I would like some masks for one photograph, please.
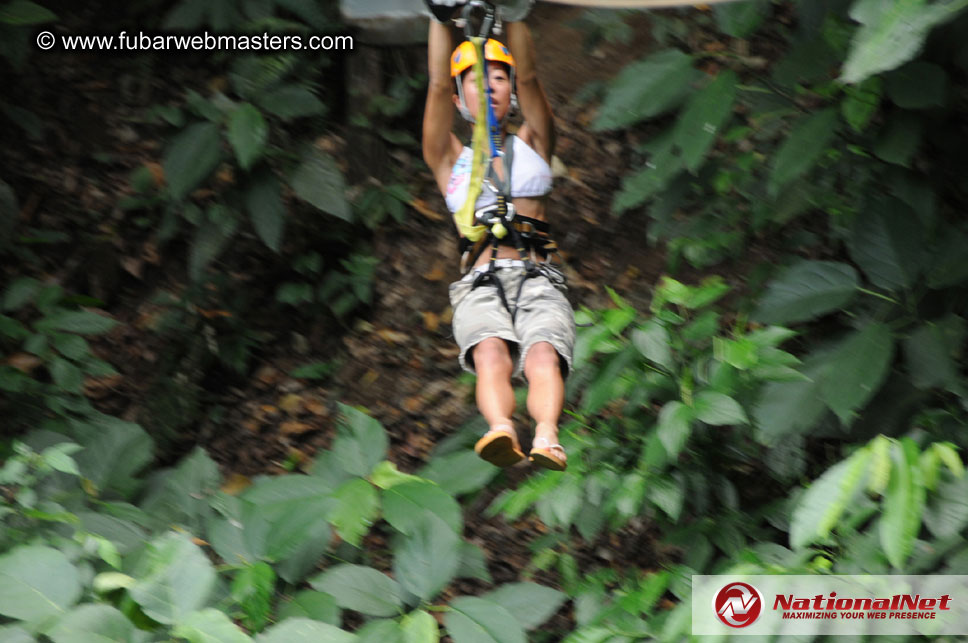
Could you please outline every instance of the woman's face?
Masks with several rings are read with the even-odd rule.
[[[491,93],[491,102],[497,121],[500,122],[507,114],[510,108],[511,86],[509,75],[504,65],[500,64],[488,64],[487,69],[488,77]],[[477,91],[476,76],[474,69],[469,69],[462,76],[463,89],[466,105],[472,116],[476,119],[479,106],[479,99]],[[455,105],[460,101],[455,95]]]

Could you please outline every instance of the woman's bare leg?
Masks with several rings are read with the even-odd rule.
[[[490,427],[506,425],[511,427],[515,401],[511,378],[513,370],[513,364],[507,343],[503,339],[492,337],[483,340],[472,349],[473,362],[477,376],[476,397],[478,408]]]
[[[546,438],[550,446],[558,442],[558,422],[563,408],[565,395],[564,382],[560,367],[559,355],[549,342],[538,342],[531,347],[527,354],[524,369],[525,375],[528,381],[528,389],[527,405],[529,414],[536,421],[535,438]]]

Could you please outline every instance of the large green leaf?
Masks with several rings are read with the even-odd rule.
[[[968,261],[964,261],[964,248],[968,246],[968,234],[964,230],[952,227],[948,227],[936,246],[930,253],[930,266],[927,270],[927,283],[930,288],[939,289],[952,286],[968,280]]]
[[[757,307],[754,318],[762,323],[782,325],[800,321],[806,321],[833,311],[846,305],[855,294],[858,283],[857,272],[847,264],[823,261],[802,261],[788,268],[769,284]]]
[[[409,534],[423,521],[423,511],[430,511],[440,518],[451,530],[458,534],[462,533],[463,523],[460,505],[438,485],[430,482],[418,480],[395,485],[382,491],[384,517],[389,524],[402,533]]]
[[[193,612],[180,621],[172,631],[173,636],[186,639],[190,643],[244,643],[253,641],[230,619],[227,614],[214,608],[209,608],[199,611]]]
[[[302,618],[290,618],[270,628],[256,638],[257,643],[353,643],[358,640],[355,635],[332,625]]]
[[[903,203],[894,199],[877,199],[855,219],[849,245],[851,257],[862,269],[873,284],[885,289],[894,290],[912,287],[919,274],[922,263],[923,234],[921,224],[915,213]]]
[[[649,500],[664,511],[673,522],[678,521],[685,499],[685,485],[681,478],[675,480],[663,477],[651,480],[648,485],[647,494]]]
[[[246,170],[250,169],[263,154],[268,135],[268,128],[262,114],[256,107],[249,103],[242,103],[231,112],[228,119],[228,140],[232,146],[240,166]]]
[[[345,185],[342,173],[331,156],[320,150],[313,150],[304,156],[300,165],[290,178],[290,184],[297,196],[320,210],[346,221],[352,221],[353,215],[344,193]]]
[[[208,499],[218,488],[221,477],[217,466],[202,447],[197,447],[174,468],[156,477],[150,493],[141,504],[141,508],[159,520],[195,526],[211,512]]]
[[[875,76],[867,79],[858,85],[845,87],[845,97],[841,104],[841,114],[854,131],[860,133],[864,131],[878,108],[883,90],[883,83],[880,77]]]
[[[612,212],[616,214],[637,206],[657,195],[684,169],[683,160],[676,148],[672,130],[659,135],[642,150],[649,155],[649,159],[639,171],[623,177],[621,190],[613,199]]]
[[[897,569],[903,569],[904,564],[914,549],[914,543],[920,529],[926,494],[918,461],[918,448],[911,439],[906,439],[895,445],[892,454],[893,463],[890,480],[884,498],[884,508],[879,524],[880,543],[890,563]]]
[[[189,270],[193,279],[199,279],[207,266],[220,255],[235,232],[239,223],[238,217],[229,209],[219,204],[208,208],[204,219],[196,229],[190,252],[189,263]]]
[[[0,558],[0,614],[25,621],[35,621],[62,614],[80,598],[82,589],[78,571],[61,551],[46,546],[30,545],[15,547]]]
[[[824,369],[825,355],[819,355],[807,361],[800,370],[808,379],[799,381],[771,382],[764,387],[753,412],[756,426],[758,441],[768,446],[776,446],[787,436],[806,432],[813,428],[823,415],[825,407],[819,393],[819,380]]]
[[[394,575],[398,583],[406,590],[428,602],[455,577],[460,563],[460,537],[450,527],[434,514],[429,511],[423,511],[420,522],[415,527],[410,535],[400,537],[394,552]]]
[[[702,391],[695,395],[693,406],[696,418],[705,423],[716,426],[742,424],[748,424],[749,421],[744,410],[736,400],[728,396],[718,392],[708,390]]]
[[[864,487],[868,465],[871,455],[869,449],[860,449],[847,459],[840,462],[829,469],[809,487],[799,500],[793,512],[790,527],[790,540],[792,548],[799,549],[828,536],[852,500]]]
[[[386,458],[388,443],[385,429],[377,420],[350,406],[340,404],[339,434],[332,446],[332,450],[341,467],[349,474],[362,477],[368,476],[377,464]]]
[[[769,187],[770,193],[775,196],[788,183],[806,173],[815,165],[835,135],[838,121],[837,109],[828,108],[804,117],[793,129],[775,154]]]
[[[0,7],[0,24],[4,24],[16,26],[26,26],[40,24],[50,22],[57,20],[57,16],[46,8],[28,0],[13,0]]]
[[[665,404],[660,412],[657,425],[657,434],[670,459],[675,461],[691,434],[691,423],[695,416],[693,409],[678,401],[674,400]]]
[[[129,589],[130,596],[139,604],[146,615],[163,624],[178,624],[189,614],[203,607],[206,603],[215,585],[216,573],[208,557],[185,535],[169,533],[158,538],[148,545],[146,552],[133,576],[138,579],[136,584]]]
[[[202,183],[217,166],[221,157],[221,140],[218,126],[210,121],[191,125],[174,138],[169,147],[163,160],[165,176],[173,197],[181,200]]]
[[[676,49],[666,49],[651,55],[646,59],[626,65],[612,82],[592,128],[597,131],[618,129],[657,115],[676,107],[687,94],[689,86],[700,73],[692,68],[692,58]]]
[[[671,371],[675,371],[675,363],[672,356],[669,334],[665,327],[654,320],[649,320],[632,332],[631,340],[633,344],[645,358]]]
[[[440,638],[438,625],[435,619],[427,612],[423,610],[416,610],[402,617],[400,624],[400,629],[403,636],[404,643],[438,643]]]
[[[462,596],[450,602],[451,611],[447,612],[444,618],[448,633],[455,643],[526,643],[526,637],[523,629],[514,616],[503,607],[491,601],[475,597]]]
[[[54,626],[43,633],[55,643],[107,643],[111,642],[132,643],[137,640],[135,626],[123,613],[111,606],[103,604],[85,604],[76,608],[59,619]],[[0,633],[0,641],[7,641]]]
[[[340,607],[357,611],[370,616],[386,617],[396,615],[402,606],[402,591],[398,583],[385,574],[373,568],[350,564],[343,564],[332,568],[310,579],[310,585],[315,589],[332,595]]]
[[[915,330],[904,342],[904,351],[908,371],[915,386],[924,389],[939,387],[956,387],[959,378],[958,367],[962,344],[966,333],[966,321],[961,317],[952,314],[937,323],[925,323]]]
[[[515,617],[525,630],[536,629],[555,614],[567,598],[565,594],[549,587],[530,582],[522,582],[505,584],[481,597],[502,606]]]
[[[390,619],[375,619],[369,621],[362,627],[355,631],[358,643],[403,643],[403,634],[397,621]]]
[[[924,524],[936,538],[952,538],[963,532],[968,523],[968,477],[964,477],[959,480],[950,479],[942,481],[937,491],[932,497],[928,507],[924,510]]]
[[[47,329],[66,331],[87,335],[103,334],[117,326],[118,322],[112,319],[87,310],[72,311],[61,310],[43,319],[37,326],[38,330]]]
[[[435,482],[446,492],[452,495],[457,496],[476,491],[484,487],[498,474],[500,470],[477,456],[471,449],[466,449],[457,452],[434,458],[419,472],[420,476]]]
[[[749,37],[763,21],[769,11],[768,4],[763,0],[748,0],[746,1],[714,5],[714,14],[717,25],[722,32],[732,37],[741,39]]]
[[[276,577],[274,570],[266,563],[261,561],[254,564],[245,566],[237,571],[232,581],[231,592],[232,598],[242,609],[245,617],[243,622],[248,629],[254,631],[260,631],[267,623],[272,606]]]
[[[366,479],[354,478],[341,485],[333,494],[335,502],[327,516],[341,537],[347,542],[356,547],[360,546],[362,539],[378,516],[380,504],[376,490]]]
[[[681,113],[673,131],[674,142],[682,152],[684,167],[693,172],[698,168],[716,139],[721,129],[730,117],[737,90],[738,76],[731,70],[724,70],[706,87],[692,96]]]
[[[921,109],[942,106],[946,99],[948,78],[943,68],[937,65],[921,61],[915,61],[900,68],[887,75],[886,80],[887,94],[895,104],[906,109]]]
[[[860,409],[877,393],[888,373],[894,350],[894,343],[889,325],[878,323],[872,323],[844,339],[830,354],[820,381],[820,393],[825,403],[839,418],[844,425],[851,425],[855,412]]]
[[[246,206],[255,230],[264,244],[275,252],[279,252],[286,219],[286,210],[281,195],[281,185],[277,178],[270,172],[266,171],[255,178],[249,187],[246,196]]]
[[[919,148],[921,144],[924,120],[909,113],[903,112],[892,117],[887,124],[881,131],[878,138],[873,147],[873,151],[878,158],[893,164],[905,167],[910,167],[912,158]]]
[[[279,620],[284,620],[292,618],[305,618],[334,625],[339,625],[341,620],[341,612],[334,598],[329,594],[312,590],[303,590],[294,596],[292,600],[282,604],[279,609]]]
[[[284,85],[263,93],[257,98],[257,102],[263,109],[285,121],[301,117],[326,113],[326,106],[309,89],[296,85]]]
[[[968,0],[954,0],[935,2],[924,0],[858,0],[851,6],[850,17],[863,25],[855,34],[849,55],[843,69],[841,80],[848,83],[857,83],[877,73],[896,68],[916,56],[920,50],[931,28],[949,19],[968,6]]]

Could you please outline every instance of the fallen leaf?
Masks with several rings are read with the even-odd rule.
[[[163,185],[165,181],[165,174],[162,164],[155,162],[147,162],[143,165],[149,170],[156,187],[159,187]]]
[[[231,473],[220,488],[222,492],[232,496],[238,495],[240,493],[251,485],[251,479],[248,477],[239,473]]]
[[[270,365],[263,365],[255,374],[256,379],[265,387],[269,387],[275,384],[281,375],[281,372]]]
[[[119,374],[95,378],[91,377],[84,378],[83,391],[86,397],[94,399],[98,399],[102,398],[119,387],[123,380],[123,376]]]
[[[6,359],[6,364],[15,368],[27,374],[29,374],[36,368],[42,364],[42,360],[33,354],[27,353],[17,353]]]
[[[424,400],[421,396],[412,396],[405,399],[403,403],[403,406],[406,411],[410,413],[416,413],[422,408]]]
[[[427,330],[431,332],[436,332],[440,323],[440,317],[436,313],[429,311],[422,312],[424,325]]]
[[[305,410],[314,415],[323,417],[328,416],[328,410],[324,403],[317,399],[308,399],[304,401]]]
[[[131,257],[124,257],[119,261],[124,270],[138,279],[142,279],[143,263],[144,263],[142,259]]]
[[[303,408],[303,398],[296,394],[290,394],[283,397],[278,404],[279,407],[289,415],[296,415]]]
[[[281,433],[285,435],[300,435],[315,430],[316,427],[306,423],[295,421],[286,421],[281,424],[279,428]]]
[[[423,278],[434,282],[443,280],[446,276],[446,272],[442,261],[437,259],[430,271],[422,275]]]
[[[376,331],[376,334],[389,343],[398,344],[406,343],[410,338],[410,336],[404,333],[390,329],[383,329]]]
[[[365,386],[369,386],[373,384],[379,377],[379,373],[371,368],[361,379],[361,383]]]
[[[412,207],[419,213],[427,218],[437,222],[444,221],[445,217],[427,205],[424,200],[415,198],[408,204]]]

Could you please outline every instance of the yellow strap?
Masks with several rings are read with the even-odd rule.
[[[482,190],[484,177],[489,160],[485,154],[488,139],[486,118],[482,117],[487,111],[487,97],[484,87],[484,37],[472,37],[470,39],[477,49],[477,55],[473,68],[475,72],[477,89],[479,101],[478,116],[475,120],[472,137],[472,158],[471,175],[466,201],[454,214],[454,219],[460,234],[473,242],[479,241],[487,233],[487,227],[475,224],[475,207]]]

